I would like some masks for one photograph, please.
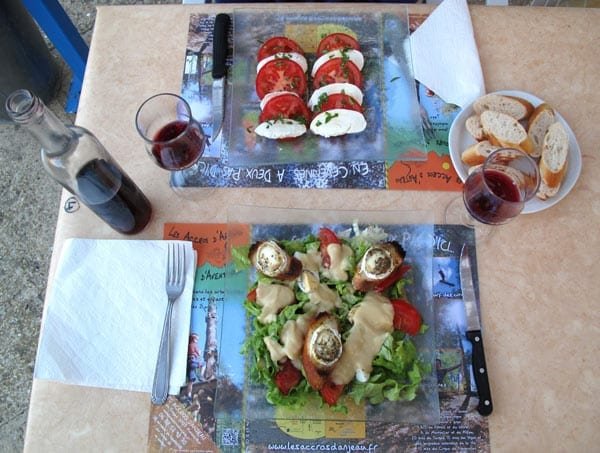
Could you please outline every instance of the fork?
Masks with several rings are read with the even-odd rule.
[[[182,243],[169,243],[167,255],[166,291],[168,298],[167,310],[165,316],[159,349],[155,372],[151,397],[152,404],[161,405],[165,403],[168,397],[170,364],[170,347],[171,325],[172,312],[174,303],[183,291],[185,284],[184,280],[185,270],[185,249]]]

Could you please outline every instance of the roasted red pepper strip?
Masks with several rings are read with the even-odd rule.
[[[343,385],[337,385],[332,382],[327,380],[323,386],[320,390],[321,396],[326,403],[331,406],[336,404],[339,398],[342,394],[344,390],[345,386]]]
[[[257,290],[258,289],[254,288],[250,291],[249,291],[246,297],[246,299],[252,302],[255,302],[257,297]]]
[[[413,336],[419,333],[422,323],[422,319],[416,308],[406,300],[398,299],[390,300],[394,310],[394,317],[393,324],[395,329],[402,331],[412,336]]]
[[[376,283],[373,290],[377,292],[381,292],[385,290],[401,278],[411,269],[409,265],[402,264],[395,270],[386,278],[380,282]]]
[[[318,235],[320,242],[320,250],[322,258],[323,267],[329,268],[331,263],[330,261],[330,257],[327,251],[327,246],[330,244],[341,244],[341,240],[337,236],[331,229],[323,227],[319,231]]]

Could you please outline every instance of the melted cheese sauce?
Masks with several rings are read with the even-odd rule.
[[[257,319],[264,324],[270,323],[276,320],[277,314],[285,307],[295,302],[295,296],[293,291],[287,286],[276,284],[271,284],[259,282],[256,293],[256,303],[262,307],[261,313]]]
[[[264,337],[263,340],[269,351],[271,358],[274,362],[278,362],[286,357],[290,359],[294,363],[298,363],[297,367],[299,367],[305,336],[312,321],[313,317],[307,314],[299,316],[296,320],[288,320],[281,329],[280,338],[281,343],[272,337]]]
[[[305,308],[305,311],[319,313],[326,312],[331,313],[336,307],[341,307],[342,303],[341,299],[337,291],[320,282],[313,290],[309,292],[309,302]]]
[[[351,268],[350,259],[353,255],[352,249],[347,244],[336,244],[332,243],[327,246],[327,252],[330,258],[330,265],[329,269],[322,269],[322,274],[332,281],[347,281],[348,277],[347,270]]]
[[[303,265],[303,269],[318,273],[320,269],[322,260],[319,250],[309,250],[307,253],[295,252],[294,255]]]
[[[367,380],[372,370],[372,361],[379,352],[388,334],[393,331],[393,321],[394,313],[392,305],[387,298],[371,291],[365,297],[362,302],[354,307],[349,314],[349,319],[354,323],[343,346],[342,355],[331,374],[332,381],[336,384],[347,384],[356,376],[362,381]]]

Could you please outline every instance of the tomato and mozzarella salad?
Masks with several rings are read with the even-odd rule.
[[[269,39],[258,49],[257,60],[256,92],[261,101],[261,114],[255,132],[264,137],[274,139],[284,139],[298,137],[306,133],[308,126],[314,134],[326,137],[333,137],[362,132],[366,127],[366,121],[362,111],[363,95],[361,90],[363,85],[362,69],[364,65],[364,58],[357,40],[351,36],[343,33],[333,33],[323,37],[318,46],[315,61],[310,72],[312,80],[312,93],[306,107],[304,101],[308,87],[308,64],[302,48],[293,40],[279,35]]]
[[[333,33],[323,38],[319,44],[317,51],[318,57],[311,70],[313,93],[308,103],[313,115],[310,125],[310,129],[314,134],[326,137],[333,137],[362,132],[367,128],[362,106],[363,96],[361,91],[363,84],[362,70],[364,65],[364,57],[360,50],[360,45],[352,36],[342,33]]]
[[[266,398],[272,404],[280,406],[302,405],[314,398],[320,398],[326,405],[344,407],[341,395],[348,395],[357,405],[363,401],[376,404],[386,401],[413,400],[423,377],[432,370],[419,356],[412,339],[426,330],[419,312],[406,298],[405,287],[410,281],[410,267],[404,263],[405,251],[396,241],[390,240],[380,227],[368,227],[363,230],[355,226],[351,230],[337,232],[327,227],[320,228],[317,235],[311,235],[298,239],[257,241],[250,246],[235,248],[232,254],[237,268],[254,268],[257,276],[244,301],[244,307],[252,319],[252,329],[245,342],[243,353],[253,358],[250,368],[250,379],[266,386]]]
[[[255,86],[257,95],[261,100],[260,104],[261,112],[255,133],[266,138],[275,139],[288,139],[298,137],[305,134],[310,120],[310,112],[303,101],[307,90],[307,75],[308,65],[303,49],[294,41],[281,35],[271,38],[261,45],[258,51],[257,77]]]

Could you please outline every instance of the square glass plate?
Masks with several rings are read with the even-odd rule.
[[[233,65],[229,72],[232,85],[231,100],[229,106],[229,138],[222,148],[221,158],[228,166],[241,167],[265,164],[303,163],[333,161],[380,161],[413,160],[422,154],[410,152],[415,148],[424,149],[424,141],[410,57],[408,17],[405,9],[402,16],[376,13],[324,12],[316,14],[290,11],[283,14],[266,10],[234,11],[234,48]],[[363,73],[364,113],[368,126],[362,133],[330,138],[324,138],[308,132],[303,136],[291,141],[270,140],[256,135],[253,130],[257,125],[260,112],[260,101],[255,90],[257,53],[261,43],[274,36],[282,35],[294,39],[303,49],[308,62],[308,75],[315,60],[316,47],[322,36],[335,31],[347,32],[357,37],[365,59]],[[309,76],[307,99],[312,92]]]
[[[266,401],[266,387],[250,381],[248,367],[253,358],[251,353],[245,357],[240,353],[242,345],[253,325],[244,312],[243,302],[250,287],[256,280],[256,272],[253,268],[238,271],[231,265],[225,279],[225,299],[223,311],[219,357],[219,375],[215,405],[215,417],[227,420],[242,418],[246,420],[266,419],[287,420],[392,421],[398,423],[437,423],[439,419],[439,406],[436,376],[434,372],[435,342],[432,288],[433,214],[427,211],[328,211],[237,206],[229,210],[228,242],[232,245],[227,249],[251,244],[259,240],[273,239],[278,240],[301,239],[310,234],[316,235],[321,227],[329,227],[337,233],[357,227],[363,229],[368,226],[380,226],[388,235],[388,240],[397,240],[406,251],[405,263],[411,265],[413,281],[406,289],[408,299],[419,311],[425,324],[429,326],[426,332],[413,337],[420,358],[430,366],[431,373],[426,374],[417,392],[417,397],[411,401],[389,402],[374,405],[368,404],[354,405],[346,395],[343,401],[349,409],[348,413],[336,412],[315,402],[298,409],[280,409]],[[243,394],[242,400],[234,405],[231,400],[231,394]]]

